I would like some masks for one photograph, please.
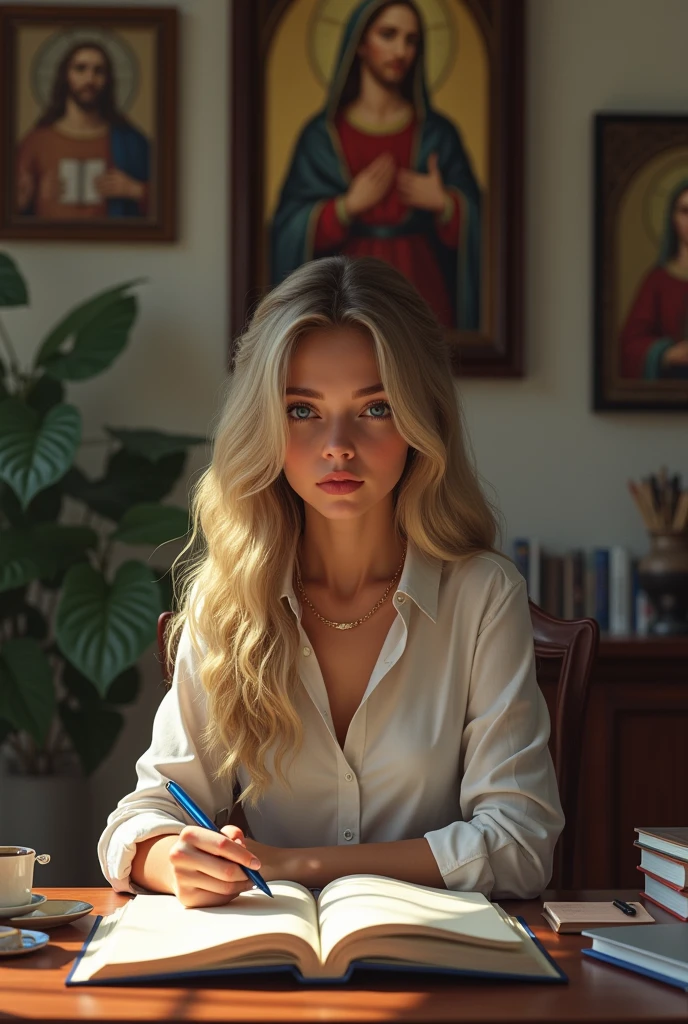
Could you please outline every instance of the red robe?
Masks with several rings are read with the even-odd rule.
[[[335,199],[329,199],[321,210],[317,224],[314,243],[315,256],[335,249],[352,257],[373,256],[386,261],[403,273],[415,286],[444,326],[455,327],[455,312],[452,307],[441,268],[436,258],[430,239],[423,233],[408,234],[386,239],[349,235],[349,228],[338,219]],[[393,134],[370,134],[350,124],[340,111],[335,120],[343,152],[352,178],[383,153],[392,153],[399,168],[411,168],[411,154],[416,122],[415,118],[402,130]],[[358,218],[364,223],[393,225],[402,221],[410,209],[400,200],[395,184],[381,202]],[[449,247],[457,247],[459,239],[460,211],[458,197],[452,196],[453,209],[451,217],[445,224],[436,218],[436,230],[441,241]]]
[[[657,340],[671,338],[675,343],[688,338],[688,281],[675,277],[662,267],[654,267],[642,281],[620,336],[621,375],[625,377],[643,378],[645,373],[645,363],[647,352]]]

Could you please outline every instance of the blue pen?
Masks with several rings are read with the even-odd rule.
[[[172,781],[167,781],[166,788],[182,809],[200,826],[219,833],[221,831],[215,824],[193,801],[180,785]],[[249,868],[239,864],[240,868],[259,889],[269,896],[274,898],[267,884],[258,871]]]

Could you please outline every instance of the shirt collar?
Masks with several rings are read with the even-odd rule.
[[[407,595],[433,622],[437,621],[439,586],[443,563],[441,559],[426,555],[409,539],[404,565],[397,589]],[[287,597],[294,613],[299,616],[299,603],[295,594],[293,582],[294,555],[289,560],[283,577],[280,597]]]

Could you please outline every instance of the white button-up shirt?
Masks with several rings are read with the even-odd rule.
[[[551,878],[553,851],[564,821],[548,744],[550,725],[546,704],[536,682],[533,637],[525,581],[508,558],[485,552],[456,563],[428,558],[410,541],[394,600],[397,615],[387,635],[360,704],[352,718],[342,750],[337,741],[322,673],[301,621],[301,608],[292,585],[292,564],[284,575],[283,593],[299,623],[301,642],[296,708],[304,728],[304,744],[294,761],[287,754],[282,765],[291,783],[291,792],[274,778],[271,750],[265,763],[273,778],[257,808],[243,807],[251,836],[262,843],[284,847],[303,847],[427,838],[448,889],[482,892],[489,897],[532,897],[541,893]],[[189,821],[165,789],[167,779],[177,781],[218,824],[226,823],[234,798],[230,786],[212,777],[220,757],[203,752],[201,736],[207,720],[206,698],[198,673],[200,658],[185,627],[180,638],[172,686],[161,702],[154,721],[151,746],[136,763],[138,783],[110,815],[98,847],[102,871],[117,891],[139,892],[128,877],[137,842],[160,834],[178,833]],[[247,785],[248,774],[240,767],[239,781]]]

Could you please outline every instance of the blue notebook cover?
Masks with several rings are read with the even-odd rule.
[[[391,972],[402,975],[409,973],[464,978],[518,982],[568,983],[568,977],[546,950],[522,917],[516,917],[540,951],[557,972],[557,977],[536,977],[488,972],[481,972],[419,966],[383,964],[371,964],[364,961],[353,961],[344,976],[337,978],[312,979],[304,977],[296,966],[288,965],[265,967],[205,969],[182,972],[125,978],[94,980],[75,982],[71,980],[82,958],[102,919],[102,915],[97,917],[65,982],[66,986],[120,986],[176,984],[180,981],[221,977],[246,977],[253,974],[285,975],[305,985],[340,985],[350,981],[354,972]]]
[[[583,948],[582,953],[590,957],[605,963],[631,971],[673,986],[688,992],[688,986],[685,982],[659,973],[650,969],[618,959],[590,948]]]

